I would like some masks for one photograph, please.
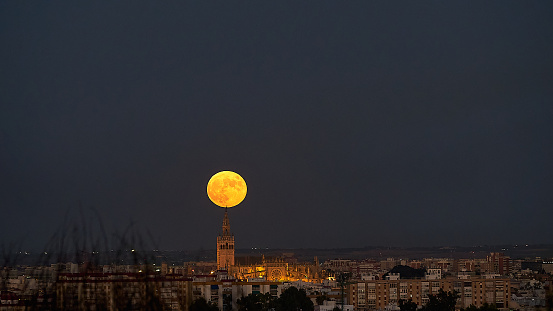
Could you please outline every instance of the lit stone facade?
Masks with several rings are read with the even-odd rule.
[[[230,231],[230,225],[227,211],[225,211],[222,228],[222,233],[217,238],[217,269],[222,270],[227,270],[234,265],[235,245],[234,239],[234,235]]]
[[[279,282],[277,281],[285,282],[300,281],[321,283],[323,279],[322,272],[318,267],[318,263],[315,259],[315,262],[311,264],[307,263],[299,264],[288,263],[282,259],[277,258],[267,259],[264,258],[259,262],[248,264],[237,264],[230,269],[229,273],[239,280],[244,280],[261,278],[270,281]]]

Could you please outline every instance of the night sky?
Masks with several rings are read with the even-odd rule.
[[[97,213],[110,233],[134,224],[153,238],[161,249],[214,249],[224,212],[206,197],[207,181],[218,171],[231,170],[240,174],[248,183],[248,195],[242,203],[228,212],[238,248],[332,248],[336,247],[473,245],[552,242],[553,206],[553,1],[184,1],[50,2],[2,1],[0,9],[0,244],[18,243],[39,249],[67,218],[93,223]]]

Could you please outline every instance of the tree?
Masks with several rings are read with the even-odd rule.
[[[429,300],[427,304],[421,309],[424,311],[454,311],[458,296],[458,294],[456,291],[450,292],[446,292],[440,289],[437,295],[428,295]]]
[[[309,297],[308,298],[304,289],[299,290],[295,287],[290,287],[285,290],[275,302],[275,311],[290,311],[292,310],[313,311],[314,307],[313,303]]]
[[[232,304],[232,295],[228,294],[223,294],[223,311],[230,311],[233,309]]]
[[[341,289],[341,308],[343,311],[344,307],[344,300],[345,302],[344,295],[344,291],[349,282],[348,282],[351,277],[352,276],[350,272],[341,272],[337,277],[336,279]]]
[[[416,269],[408,266],[402,265],[398,265],[394,267],[391,270],[382,276],[384,280],[389,274],[395,273],[399,273],[401,277],[401,279],[419,279],[424,278],[426,272],[425,268]]]
[[[546,295],[546,300],[545,298],[546,306],[546,310],[548,311],[552,311],[553,309],[553,291],[548,291],[548,293]]]
[[[462,307],[461,311],[496,311],[498,310],[495,304],[490,304],[484,303],[481,307],[477,307],[473,305],[471,305],[468,307],[464,309]]]
[[[417,304],[415,303],[410,299],[408,300],[400,299],[399,301],[399,305],[400,311],[415,311],[417,308]]]
[[[219,311],[218,307],[210,302],[208,302],[202,297],[193,301],[189,309],[191,311]]]
[[[322,305],[326,299],[327,300],[328,300],[328,296],[325,294],[321,295],[320,295],[316,297],[316,301],[317,305]]]
[[[275,299],[268,293],[262,294],[258,293],[256,294],[250,294],[237,300],[238,310],[241,311],[265,311],[270,309],[274,307]]]

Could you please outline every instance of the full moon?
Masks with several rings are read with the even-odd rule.
[[[212,176],[209,181],[207,187],[207,192],[208,196],[213,203],[224,208],[230,208],[236,206],[244,200],[247,192],[247,188],[245,180],[237,173],[230,171],[222,171]]]

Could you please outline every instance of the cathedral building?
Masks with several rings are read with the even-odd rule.
[[[234,236],[230,231],[230,224],[227,210],[225,208],[225,212],[222,227],[222,232],[217,238],[217,270],[228,270],[228,275],[233,277],[238,280],[258,279],[262,278],[268,281],[296,281],[300,280],[307,281],[322,281],[322,272],[319,268],[318,259],[312,263],[302,264],[287,262],[281,258],[250,258],[245,263],[244,260],[235,261],[235,243]]]

